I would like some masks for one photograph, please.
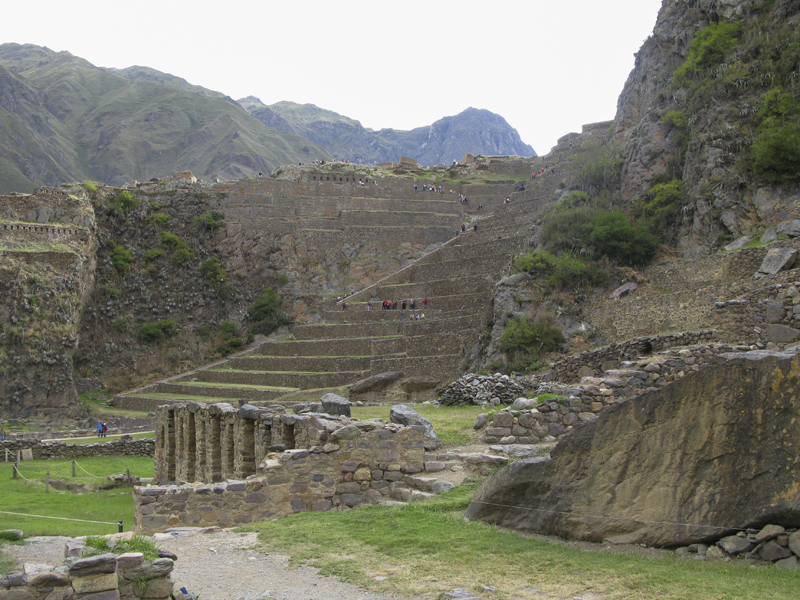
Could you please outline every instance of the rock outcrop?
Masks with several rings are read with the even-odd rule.
[[[491,476],[477,492],[465,516],[516,529],[563,536],[571,539],[672,546],[719,539],[739,528],[775,523],[788,527],[800,525],[800,493],[794,469],[800,449],[800,402],[800,357],[790,353],[755,352],[723,354],[715,364],[657,391],[652,391],[604,411],[597,419],[575,429],[558,444],[549,457],[519,461]]]

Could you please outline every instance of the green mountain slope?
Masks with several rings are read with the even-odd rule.
[[[23,112],[9,109],[8,123],[0,134],[5,147],[13,149],[18,156],[15,160],[11,151],[3,151],[0,191],[29,191],[39,185],[55,185],[68,180],[91,179],[119,186],[133,179],[144,180],[182,170],[192,170],[197,177],[204,179],[250,176],[268,172],[282,164],[331,158],[324,149],[298,136],[277,131],[266,126],[224,96],[187,83],[179,78],[136,66],[123,70],[122,75],[93,65],[66,52],[55,53],[45,48],[30,45],[0,44],[0,64],[9,75],[1,97],[5,100],[16,96],[10,92],[12,79],[16,90],[27,89],[25,96],[39,99],[27,103]],[[14,132],[20,123],[49,123],[55,135],[49,135],[51,160],[39,159],[33,167],[25,167],[26,154],[36,149]]]

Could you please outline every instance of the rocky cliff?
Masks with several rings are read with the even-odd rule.
[[[800,159],[800,138],[793,124],[800,113],[798,73],[800,62],[800,40],[797,36],[800,7],[792,0],[693,0],[685,2],[664,1],[653,32],[636,55],[636,64],[620,96],[615,124],[615,139],[623,158],[620,192],[630,203],[647,194],[659,177],[682,182],[686,195],[681,217],[684,228],[678,246],[685,257],[706,254],[719,243],[747,234],[755,234],[786,218],[797,216],[799,171],[793,167]]]
[[[597,419],[578,427],[558,444],[549,457],[519,461],[489,477],[476,494],[465,516],[507,527],[581,540],[673,546],[717,539],[743,528],[777,522],[791,528],[800,525],[800,493],[794,476],[800,441],[798,394],[800,390],[800,358],[794,355],[755,352],[724,355],[717,365],[692,374],[658,391],[649,392],[601,412]]]

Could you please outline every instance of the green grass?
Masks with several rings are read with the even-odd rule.
[[[659,558],[606,551],[587,551],[574,546],[529,538],[477,522],[466,522],[462,515],[476,487],[464,486],[426,503],[392,507],[372,506],[345,512],[301,513],[285,519],[249,525],[247,530],[261,530],[259,540],[264,550],[291,554],[291,566],[308,563],[320,569],[321,575],[332,576],[383,593],[416,594],[430,599],[454,588],[467,588],[480,595],[482,584],[499,588],[491,597],[496,600],[533,597],[551,598],[600,597],[606,600],[637,598],[660,598],[676,600],[751,598],[755,600],[796,598],[800,573],[771,568],[755,569],[744,565],[684,560],[671,556]],[[537,586],[535,595],[522,590]],[[383,581],[374,581],[377,576],[388,578]]]
[[[109,406],[105,404],[109,394],[99,391],[93,392],[79,393],[79,399],[81,403],[89,412],[89,414],[99,419],[109,420],[115,416],[125,416],[139,418],[145,418],[149,415],[147,411],[142,411],[122,409]]]
[[[410,404],[410,406],[422,416],[430,420],[442,444],[449,446],[467,444],[473,441],[477,435],[472,426],[477,415],[487,411],[487,407],[473,406],[445,406],[437,407],[432,404]],[[382,418],[385,422],[389,421],[391,406],[371,406],[369,407],[351,407],[351,413],[353,417],[360,419]]]
[[[130,489],[123,488],[79,494],[51,489],[47,494],[42,479],[48,470],[51,478],[73,481],[71,475],[71,460],[37,460],[20,463],[20,474],[30,480],[39,480],[31,483],[20,478],[12,479],[12,463],[0,463],[0,511],[64,518],[115,523],[110,525],[4,514],[0,513],[0,529],[21,529],[26,536],[41,535],[100,535],[118,532],[116,521],[123,519],[126,531],[133,523],[133,499]],[[140,477],[152,477],[154,472],[153,459],[145,457],[112,456],[77,459],[76,481],[83,483],[103,483],[105,476],[122,473],[129,469],[132,475]],[[100,478],[92,478],[79,467]]]
[[[253,389],[271,391],[294,391],[298,389],[293,387],[285,387],[258,385],[242,384],[219,382],[195,381],[175,381],[174,384],[181,385],[207,387],[218,387],[244,389]],[[237,372],[248,373],[248,372],[259,373],[269,373],[261,371],[252,371],[228,369],[208,369],[208,371]]]

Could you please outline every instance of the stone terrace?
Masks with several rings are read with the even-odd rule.
[[[329,243],[340,244],[345,237],[360,238],[362,225],[385,244],[419,238],[419,228],[435,230],[440,246],[406,267],[345,299],[347,309],[332,300],[322,302],[322,323],[292,326],[292,340],[270,341],[217,364],[115,398],[115,406],[151,410],[159,404],[186,401],[225,402],[243,398],[249,401],[273,401],[290,391],[341,386],[384,372],[401,371],[405,377],[419,377],[445,384],[459,376],[462,361],[476,343],[492,314],[493,285],[507,272],[514,257],[525,249],[531,225],[557,198],[563,185],[563,167],[554,166],[552,160],[538,158],[513,162],[517,179],[527,180],[526,191],[516,192],[513,184],[457,185],[439,181],[445,193],[416,191],[410,179],[391,178],[359,185],[357,176],[305,173],[301,181],[261,179],[217,186],[219,191],[228,194],[224,208],[232,227],[278,227],[280,222],[300,229],[303,235],[331,235]],[[466,232],[456,234],[464,210],[470,214],[479,231],[468,228]],[[400,311],[400,302],[415,299],[417,310]],[[398,310],[381,310],[383,300],[398,301]],[[546,166],[546,171],[529,181],[530,172]],[[467,206],[459,202],[457,194],[464,193],[469,199]],[[423,297],[430,302],[424,309]]]

